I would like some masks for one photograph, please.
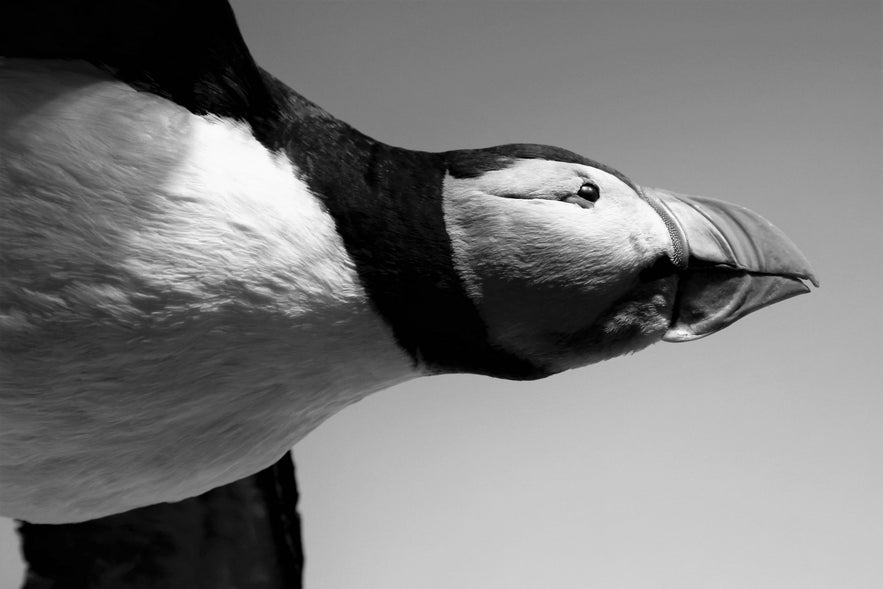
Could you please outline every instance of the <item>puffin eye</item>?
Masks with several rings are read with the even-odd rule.
[[[600,199],[600,193],[598,187],[593,183],[587,182],[581,186],[575,195],[572,194],[562,199],[564,201],[581,207],[582,208],[590,209],[594,207],[594,203]]]
[[[600,192],[597,186],[593,183],[587,182],[581,186],[576,195],[592,203],[597,202],[600,197]]]

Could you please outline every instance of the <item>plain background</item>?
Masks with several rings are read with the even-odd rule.
[[[376,395],[331,419],[295,448],[307,553],[306,587],[318,588],[792,588],[875,588],[883,586],[883,390],[881,383],[881,197],[883,193],[883,8],[879,1],[635,1],[571,3],[306,3],[236,0],[234,7],[258,62],[327,110],[377,139],[414,149],[439,150],[526,141],[560,145],[619,168],[639,183],[739,202],[776,221],[808,255],[823,283],[820,290],[760,312],[710,338],[690,344],[661,344],[635,355],[530,384],[468,376],[421,379]],[[2,587],[13,587],[20,572],[11,521],[5,520],[2,539]]]

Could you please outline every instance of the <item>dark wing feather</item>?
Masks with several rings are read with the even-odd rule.
[[[24,589],[36,589],[49,587],[75,589],[139,588],[148,589],[295,589],[302,586],[303,555],[300,537],[300,522],[295,508],[298,498],[291,456],[287,453],[276,464],[252,476],[180,502],[158,504],[82,523],[56,525],[20,524],[22,554],[29,567]]]
[[[4,4],[0,28],[0,55],[8,57],[69,59],[82,59],[102,68],[135,87],[167,98],[197,114],[213,114],[246,121],[257,127],[261,122],[279,118],[277,102],[261,71],[254,62],[240,32],[230,5],[225,0],[13,0]]]

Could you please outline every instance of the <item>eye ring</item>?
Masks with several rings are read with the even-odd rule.
[[[577,196],[589,202],[594,203],[600,199],[600,191],[597,185],[591,182],[586,182],[581,186],[577,192]]]

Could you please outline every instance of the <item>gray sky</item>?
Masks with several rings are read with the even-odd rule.
[[[690,344],[660,344],[639,354],[531,383],[512,383],[465,375],[418,380],[376,395],[342,412],[294,448],[302,497],[309,588],[646,588],[874,588],[883,586],[883,394],[881,390],[881,199],[883,189],[883,5],[878,1],[519,3],[304,3],[237,0],[233,5],[258,62],[329,111],[379,140],[406,147],[437,150],[526,141],[560,145],[619,168],[639,183],[738,202],[768,216],[802,247],[822,280],[822,289],[755,314],[715,336]],[[15,547],[6,529],[0,569],[14,572]]]

